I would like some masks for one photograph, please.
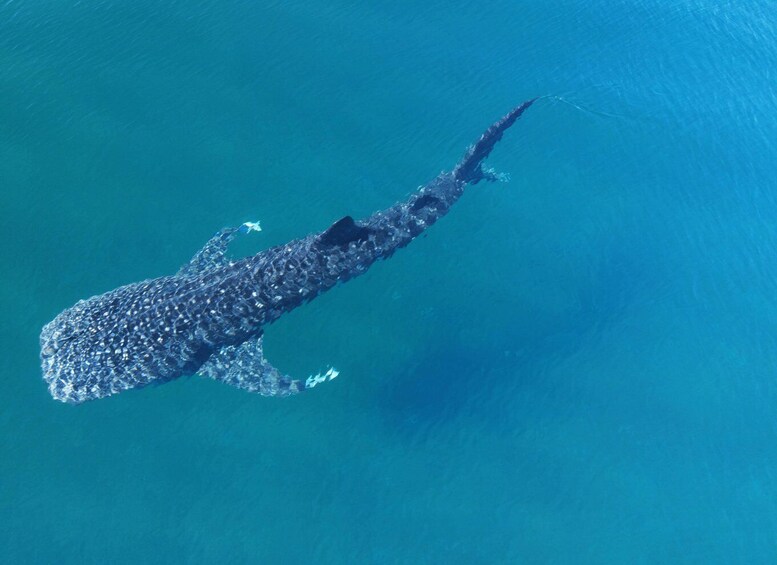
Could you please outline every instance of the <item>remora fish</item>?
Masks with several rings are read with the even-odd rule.
[[[375,261],[390,257],[442,217],[462,194],[466,185],[496,178],[481,165],[503,134],[535,100],[528,100],[494,123],[467,152],[451,173],[445,171],[406,200],[357,222],[347,215],[325,230],[237,261],[230,261],[226,255],[228,244],[239,234],[258,229],[257,223],[220,230],[177,274],[131,284],[80,302],[61,313],[43,328],[40,336],[43,377],[53,398],[64,402],[78,403],[196,373],[266,396],[287,396],[338,376],[335,369],[308,378],[304,383],[281,373],[265,359],[261,350],[264,327],[298,306],[340,283],[364,273]]]

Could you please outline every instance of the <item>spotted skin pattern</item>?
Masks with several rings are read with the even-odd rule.
[[[225,255],[230,242],[239,234],[258,230],[258,224],[247,223],[239,228],[223,228],[175,275],[134,283],[82,301],[61,313],[43,328],[40,338],[43,377],[53,398],[67,403],[79,403],[155,383],[163,383],[184,375],[199,373],[240,388],[268,396],[284,396],[297,393],[338,375],[333,369],[304,383],[279,372],[262,355],[263,328],[284,314],[331,288],[365,272],[376,260],[388,258],[443,216],[462,194],[466,185],[493,178],[480,167],[505,130],[532,104],[532,100],[523,103],[489,128],[451,173],[442,173],[406,200],[357,222],[347,216],[326,230],[233,262]]]

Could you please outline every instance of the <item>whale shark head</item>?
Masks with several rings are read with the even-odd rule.
[[[104,397],[129,388],[135,388],[139,384],[131,371],[127,371],[125,360],[129,357],[127,350],[119,343],[111,339],[111,334],[104,329],[113,321],[98,307],[100,303],[97,296],[80,302],[64,311],[43,327],[40,336],[41,351],[40,355],[43,378],[47,384],[51,395],[58,400],[69,403],[79,403],[87,400]]]
[[[43,327],[40,336],[41,351],[40,355],[43,377],[53,397],[62,401],[77,401],[78,395],[72,384],[75,373],[75,367],[70,360],[78,357],[83,348],[79,345],[80,339],[79,326],[71,315],[75,308],[63,312]]]

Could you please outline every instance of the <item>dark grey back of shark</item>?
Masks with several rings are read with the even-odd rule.
[[[262,344],[264,328],[282,315],[340,283],[364,273],[375,261],[390,257],[442,217],[463,193],[465,186],[491,177],[482,168],[482,164],[502,135],[535,100],[526,101],[493,124],[468,151],[452,172],[442,173],[404,201],[357,222],[347,215],[325,230],[237,261],[227,258],[228,244],[238,235],[252,230],[256,223],[221,230],[175,275],[131,284],[77,303],[61,313],[42,329],[40,339],[43,377],[53,398],[64,402],[78,403],[196,373],[266,396],[286,396],[310,388],[339,374],[333,369],[300,382],[282,373],[264,358]]]

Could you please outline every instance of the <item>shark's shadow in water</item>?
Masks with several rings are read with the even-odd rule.
[[[453,421],[464,412],[478,414],[485,421],[499,420],[498,410],[510,411],[513,404],[508,400],[502,403],[493,401],[494,390],[503,399],[520,394],[521,388],[542,386],[542,375],[550,363],[568,358],[585,346],[592,335],[617,325],[626,315],[629,307],[643,303],[660,290],[666,266],[651,245],[633,238],[626,243],[616,235],[603,244],[599,258],[586,275],[577,277],[577,289],[571,291],[568,310],[536,317],[536,313],[516,311],[514,317],[498,326],[483,328],[493,337],[474,344],[442,335],[418,351],[414,358],[381,380],[378,387],[379,405],[388,426],[396,433],[413,438],[421,429]]]

